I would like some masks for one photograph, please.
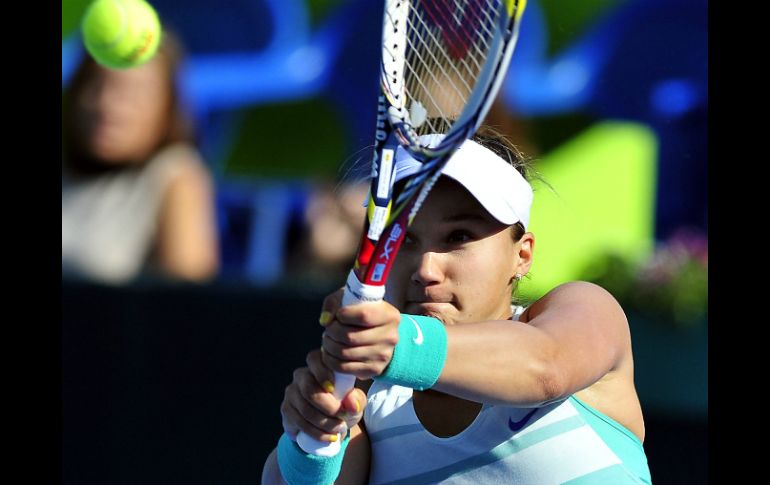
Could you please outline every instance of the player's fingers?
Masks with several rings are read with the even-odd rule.
[[[380,344],[395,346],[399,340],[398,327],[391,325],[372,327],[360,327],[343,324],[339,322],[334,322],[324,330],[323,335],[343,346],[352,347],[364,346]]]
[[[309,370],[315,378],[317,382],[327,393],[334,393],[334,372],[323,363],[321,355],[321,350],[317,349],[307,354],[306,361]]]
[[[308,368],[303,368],[295,371],[294,376],[294,384],[290,386],[293,393],[291,396],[295,401],[299,401],[294,394],[298,394],[302,401],[313,407],[317,412],[328,417],[334,417],[339,410],[341,404],[336,397],[328,392],[322,386],[310,372]],[[295,405],[300,412],[303,408],[303,405],[298,402]]]
[[[358,388],[353,388],[342,400],[342,410],[338,416],[345,420],[345,421],[350,429],[361,420],[367,401],[365,392]]]
[[[325,298],[322,304],[322,310],[319,319],[319,323],[323,326],[327,326],[334,318],[336,313],[341,306],[344,289],[340,287],[340,289],[329,295]]]
[[[306,418],[301,411],[296,408],[293,403],[285,400],[281,405],[282,425],[285,432],[290,436],[296,439],[297,434],[301,431],[315,439],[321,441],[329,442],[336,441],[337,435],[335,431],[331,431],[322,428],[312,421]],[[342,419],[338,419],[338,429],[342,431],[347,429],[347,425]]]
[[[384,301],[369,302],[346,306],[338,309],[336,313],[336,317],[342,324],[366,327],[374,327],[386,325],[397,325],[400,321],[400,312],[390,304]]]
[[[371,362],[345,361],[324,351],[323,358],[325,365],[337,372],[352,375],[362,380],[370,379],[381,374],[387,366],[381,363]]]
[[[376,343],[372,345],[359,346],[353,347],[342,345],[328,337],[324,337],[323,342],[323,351],[341,361],[366,363],[385,366],[391,361],[395,346],[383,343]]]
[[[287,387],[282,408],[282,414],[294,418],[294,427],[300,427],[303,431],[311,431],[315,433],[337,434],[341,429],[342,420],[336,416],[340,407],[337,400],[332,396],[319,388],[316,383],[314,394],[308,399],[306,396],[306,391],[301,390],[298,386],[293,384]],[[326,401],[338,403],[331,407],[320,406],[319,397],[326,397]],[[318,429],[316,430],[305,430],[306,423]],[[325,407],[325,411],[318,408],[320,407]],[[296,415],[290,411],[296,411]],[[298,419],[297,415],[302,418]]]

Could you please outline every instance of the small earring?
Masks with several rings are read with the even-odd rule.
[[[514,277],[516,281],[520,281],[522,278],[523,277],[522,274],[518,273],[516,273]]]

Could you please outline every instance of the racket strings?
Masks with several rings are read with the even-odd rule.
[[[412,28],[414,35],[410,38],[409,51],[411,56],[407,55],[407,91],[411,94],[412,98],[425,105],[428,112],[434,118],[447,118],[446,107],[448,100],[454,99],[464,100],[473,88],[468,81],[478,67],[469,65],[468,60],[462,57],[459,63],[453,63],[446,49],[442,48],[441,28],[437,26],[430,28],[422,16],[413,12],[412,19],[416,19],[419,25]],[[428,125],[435,133],[437,127]]]
[[[480,18],[478,9],[474,8],[481,0],[476,0],[463,7],[456,5],[452,12],[448,16],[446,9],[435,8],[435,3],[428,0],[423,0],[424,4],[424,11],[434,23],[439,24],[442,28],[442,35],[454,57],[461,58],[465,52],[474,45],[474,38],[480,29],[485,30],[488,35],[492,34],[492,30],[486,27]],[[464,9],[461,17],[459,7]]]
[[[442,39],[444,30],[440,26],[439,22],[447,23],[447,19],[443,16],[440,20],[435,17],[437,13],[431,14],[430,21],[435,25],[431,28],[428,24],[421,11],[413,6],[412,11],[413,15],[410,17],[412,30],[419,35],[422,30],[425,30],[430,37],[430,42],[434,45],[440,46],[442,43],[446,43],[449,48],[457,50],[461,48],[455,43],[459,42],[455,36],[451,36],[446,39]],[[467,61],[469,59],[475,63],[475,69],[480,69],[481,63],[474,57],[459,56],[457,58],[467,70],[472,70]],[[444,54],[444,59],[450,59],[448,50],[434,49],[437,53]],[[420,38],[420,45],[428,45],[424,38]],[[473,45],[478,52],[481,52],[477,46]],[[438,14],[444,12],[439,10]],[[419,25],[415,24],[415,21],[419,23]]]
[[[453,64],[448,65],[454,72],[455,76],[450,76],[444,66],[447,61],[437,58],[436,54],[442,55],[443,51],[423,47],[430,45],[439,45],[438,29],[430,29],[419,15],[414,18],[423,25],[412,28],[412,36],[408,38],[408,47],[406,76],[407,80],[407,90],[412,98],[424,106],[429,116],[435,120],[440,120],[448,117],[441,108],[446,104],[446,99],[450,99],[456,93],[470,93],[472,89],[466,79],[470,77]],[[446,132],[439,126],[435,126],[435,121],[428,124],[430,131],[440,133]],[[464,58],[461,63],[468,73],[473,71]],[[459,86],[455,81],[461,82],[463,86]]]
[[[500,0],[416,0],[411,3],[408,19],[408,29],[405,74],[405,89],[413,105],[418,104],[427,111],[425,123],[414,123],[418,134],[433,133],[447,133],[473,91],[477,79],[489,55],[500,5]]]

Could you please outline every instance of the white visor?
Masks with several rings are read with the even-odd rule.
[[[465,187],[492,216],[503,224],[510,225],[521,222],[525,229],[528,227],[531,206],[533,199],[533,191],[530,185],[514,167],[487,148],[472,140],[466,140],[455,152],[442,170],[442,174],[453,179]],[[396,151],[396,171],[395,178],[396,182],[418,171],[422,164],[412,157],[406,150],[399,146]],[[439,134],[420,136],[421,141],[435,147],[445,135]]]

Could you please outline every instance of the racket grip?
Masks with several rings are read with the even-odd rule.
[[[355,273],[351,269],[345,286],[342,303],[345,306],[366,302],[374,302],[382,300],[385,294],[385,286],[366,285],[361,283]],[[300,431],[297,437],[297,444],[307,453],[319,456],[336,456],[341,447],[342,436],[338,436],[338,441],[329,443],[317,440]],[[339,401],[355,386],[355,376],[335,372],[334,395]]]
[[[385,285],[370,285],[361,283],[358,278],[355,272],[351,270],[348,276],[344,290],[342,302],[343,306],[368,302],[375,302],[383,300],[385,295]]]

